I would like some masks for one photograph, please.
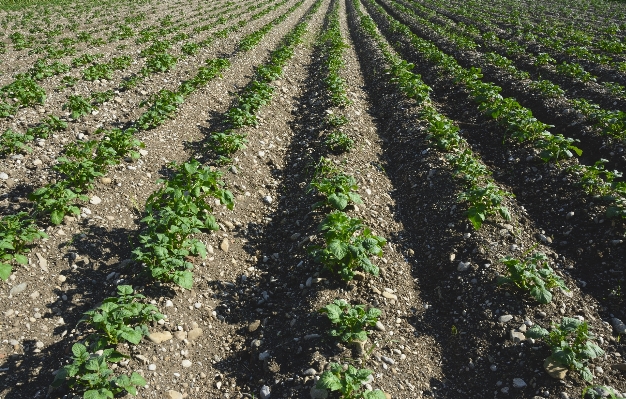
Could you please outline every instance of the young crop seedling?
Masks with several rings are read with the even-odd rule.
[[[96,105],[100,105],[111,100],[115,97],[115,95],[114,91],[110,89],[110,90],[105,91],[101,92],[96,92],[92,93],[91,98],[92,103]]]
[[[316,202],[312,207],[314,209],[325,206],[340,210],[344,210],[350,203],[359,204],[363,203],[360,197],[354,190],[358,190],[354,177],[338,173],[324,176],[319,174],[311,181],[309,191],[314,189],[325,197],[324,200]]]
[[[142,303],[138,301],[146,297],[140,294],[134,294],[131,285],[119,285],[117,289],[117,296],[107,298],[95,309],[85,312],[83,317],[79,322],[88,324],[97,331],[89,338],[98,347],[106,347],[117,344],[122,341],[126,341],[136,345],[141,341],[142,337],[149,334],[147,322],[156,322],[164,317],[154,305]]]
[[[67,214],[80,215],[80,208],[73,203],[78,200],[83,201],[88,201],[88,197],[77,190],[72,189],[67,181],[60,181],[58,182],[49,184],[36,190],[29,195],[29,199],[35,202],[35,212],[37,213],[50,215],[50,220],[54,225],[58,225],[63,221],[63,217]]]
[[[497,281],[498,284],[513,284],[520,289],[528,291],[540,303],[545,304],[551,302],[552,298],[551,288],[558,288],[565,292],[570,292],[562,278],[560,278],[548,264],[546,255],[542,253],[535,253],[523,260],[519,260],[511,257],[507,257],[501,260],[507,266],[508,272],[507,276],[499,277]]]
[[[339,153],[344,152],[348,152],[354,148],[354,141],[346,134],[342,132],[337,130],[330,133],[325,141],[326,146],[328,147],[330,151]]]
[[[574,318],[564,317],[559,325],[553,325],[550,332],[536,324],[527,331],[526,336],[530,338],[541,340],[551,348],[553,354],[548,358],[572,370],[578,371],[584,380],[589,381],[593,381],[593,375],[588,366],[589,361],[604,354],[604,350],[592,342],[596,337],[590,331],[587,323]]]
[[[385,395],[381,390],[365,391],[363,389],[364,384],[368,381],[372,371],[367,369],[356,369],[353,365],[348,365],[346,369],[342,365],[335,363],[331,363],[329,370],[324,371],[316,385],[317,389],[326,389],[333,392],[337,391],[340,395],[340,399],[386,399]]]
[[[38,85],[31,77],[24,75],[20,75],[15,81],[1,88],[0,93],[2,96],[14,99],[15,102],[14,107],[26,107],[38,104],[43,105],[46,99],[46,95],[45,90]]]
[[[320,309],[320,313],[325,313],[330,321],[336,326],[330,332],[331,336],[337,337],[346,343],[350,343],[354,341],[366,341],[368,335],[364,328],[367,326],[375,326],[381,313],[380,309],[374,308],[366,309],[364,305],[357,305],[353,306],[344,300],[335,300],[334,302]]]
[[[66,129],[68,125],[67,123],[56,116],[50,115],[43,120],[36,126],[28,129],[27,133],[35,138],[47,139],[54,132],[58,132],[62,131]]]
[[[189,261],[189,256],[206,256],[206,247],[202,242],[190,236],[205,230],[218,230],[219,227],[212,213],[212,208],[208,201],[210,199],[218,199],[220,203],[231,209],[233,208],[233,196],[231,192],[223,189],[220,172],[214,172],[208,167],[201,166],[197,160],[178,165],[172,164],[175,174],[169,180],[159,180],[164,185],[149,197],[145,207],[147,216],[141,221],[147,225],[146,231],[139,236],[140,246],[132,252],[134,259],[146,266],[153,278],[162,281],[172,281],[184,288],[191,289],[193,282],[192,270],[194,265]]]
[[[28,133],[24,134],[17,132],[15,132],[9,129],[3,133],[0,137],[0,154],[5,155],[21,152],[28,153],[32,151],[32,148],[25,143],[31,142],[34,138],[32,134]]]
[[[177,63],[177,58],[167,53],[160,53],[152,56],[146,60],[146,68],[148,72],[153,73],[161,73],[170,71]]]
[[[25,212],[20,212],[16,214],[3,216],[0,220],[0,279],[7,280],[12,271],[12,262],[25,265],[28,264],[28,258],[24,255],[29,252],[28,245],[33,243],[36,239],[48,238],[47,234],[39,230],[35,224],[33,219]]]
[[[360,219],[350,217],[340,211],[334,211],[323,220],[318,229],[324,232],[325,247],[315,245],[308,248],[315,260],[347,282],[353,279],[357,268],[377,276],[379,271],[378,267],[371,262],[369,255],[382,256],[383,252],[381,247],[386,244],[386,240],[379,236],[374,235],[371,230],[363,225]]]
[[[94,109],[94,108],[88,100],[79,95],[69,95],[67,103],[63,104],[62,109],[67,110],[71,113],[71,119],[77,119],[82,116],[90,114]]]
[[[459,196],[459,200],[468,202],[469,206],[467,212],[468,218],[476,230],[479,230],[488,216],[498,213],[505,220],[510,221],[511,217],[508,208],[501,204],[505,198],[513,195],[498,188],[494,183],[490,182],[482,186],[474,186],[463,192]]]
[[[582,399],[588,399],[586,398],[595,399],[600,399],[604,398],[615,399],[626,399],[624,396],[620,395],[620,393],[615,391],[613,388],[605,386],[588,386],[583,389],[581,396]]]
[[[83,79],[88,81],[103,80],[108,80],[112,79],[113,74],[114,70],[110,65],[106,64],[95,64],[90,66],[83,71]]]
[[[87,347],[81,343],[76,343],[72,346],[73,362],[61,368],[55,376],[51,386],[56,389],[64,384],[73,390],[83,391],[83,399],[108,399],[113,398],[125,392],[136,395],[138,386],[143,387],[148,383],[136,372],[132,373],[130,377],[126,375],[115,376],[107,363],[116,363],[128,357],[112,349],[102,349],[101,354],[90,354]]]
[[[139,106],[145,106],[151,102],[149,109],[140,116],[136,122],[136,125],[140,128],[144,130],[152,129],[162,124],[174,114],[178,108],[178,106],[184,102],[184,97],[179,93],[164,89],[162,89],[149,100],[142,102]]]

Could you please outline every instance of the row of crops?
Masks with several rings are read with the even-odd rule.
[[[533,17],[507,0],[479,7],[447,0],[384,0],[314,1],[267,0],[260,2],[144,2],[120,5],[125,12],[115,11],[116,1],[67,9],[63,3],[2,4],[0,54],[5,57],[0,94],[0,164],[25,181],[28,201],[4,209],[0,223],[0,278],[7,284],[32,260],[32,248],[49,239],[47,232],[84,212],[83,206],[95,200],[99,182],[118,166],[139,161],[146,146],[140,138],[162,126],[169,126],[189,99],[203,95],[203,89],[221,79],[240,59],[251,56],[281,28],[293,25],[254,67],[248,83],[235,90],[232,103],[218,118],[194,159],[168,164],[169,172],[138,208],[142,212],[130,259],[134,267],[127,280],[191,290],[197,286],[194,259],[205,259],[210,251],[201,235],[222,229],[216,216],[219,209],[238,211],[229,169],[244,152],[260,122],[259,113],[279,95],[278,85],[297,50],[309,46],[319,57],[325,109],[322,132],[310,150],[314,159],[306,186],[311,210],[320,221],[306,251],[310,259],[339,284],[373,281],[380,276],[377,261],[393,237],[381,237],[367,221],[354,215],[363,201],[349,155],[362,141],[350,120],[351,101],[344,56],[351,43],[342,26],[374,50],[368,57],[384,66],[380,78],[415,108],[415,132],[445,164],[445,175],[458,190],[456,200],[473,232],[482,232],[487,225],[515,223],[524,200],[516,200],[516,187],[506,184],[479,148],[434,97],[441,98],[413,63],[421,62],[467,96],[467,104],[500,131],[502,151],[527,151],[527,161],[545,165],[566,176],[564,183],[583,198],[600,202],[606,218],[618,221],[626,218],[626,188],[620,168],[626,164],[612,156],[624,141],[626,114],[619,109],[626,98],[626,71],[619,16],[598,7],[586,11],[612,22],[602,29],[596,24],[554,25],[551,19]],[[89,334],[71,345],[72,358],[56,373],[51,387],[67,389],[86,398],[106,398],[129,393],[136,396],[148,382],[139,372],[120,373],[117,365],[129,358],[118,345],[140,345],[152,328],[165,324],[168,318],[142,290],[120,283],[115,294],[84,314],[80,322]],[[382,312],[378,308],[340,298],[319,309],[332,323],[329,334],[357,351],[347,367],[332,361],[314,380],[310,395],[337,392],[341,398],[384,398],[390,396],[369,386],[375,372],[359,366],[369,355],[365,345]],[[586,320],[561,312],[562,319],[548,329],[536,324],[524,332],[526,338],[550,348],[549,362],[576,374],[588,393],[598,373],[593,363],[607,356]],[[558,296],[579,292],[562,272],[554,270],[546,253],[533,248],[498,260],[503,270],[496,285],[515,288],[518,303],[553,304]],[[20,160],[54,138],[72,136],[81,126],[97,125],[92,134],[64,141],[61,150],[47,152],[54,160],[34,179],[23,173]],[[553,107],[577,114],[577,123],[566,129],[535,114],[546,115],[529,97],[555,102]],[[98,121],[99,113],[121,104],[128,93],[126,120]],[[220,40],[234,40],[233,52],[215,50]],[[321,12],[325,17],[321,31],[308,33]],[[546,16],[556,11],[552,4],[541,9]],[[456,272],[464,273],[470,265],[461,261]],[[513,10],[505,19],[499,11],[503,7]],[[578,161],[589,152],[598,159]],[[307,35],[316,37],[311,47],[305,40]],[[192,13],[176,15],[181,6]],[[163,79],[165,88],[149,83]],[[270,397],[264,385],[260,396]],[[617,398],[612,388],[601,388]]]

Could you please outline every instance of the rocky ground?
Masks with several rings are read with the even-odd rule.
[[[462,124],[464,135],[494,174],[496,181],[517,195],[507,201],[512,221],[491,220],[475,232],[456,198],[461,189],[443,154],[431,149],[417,107],[389,84],[382,55],[359,26],[352,3],[339,1],[342,37],[348,42],[342,70],[351,104],[341,111],[350,119],[345,129],[355,141],[355,149],[342,155],[328,154],[323,143],[328,113],[338,112],[328,102],[322,77],[322,52],[315,44],[319,32],[327,27],[331,0],[325,0],[310,22],[308,32],[275,85],[274,101],[261,109],[258,126],[245,129],[249,143],[222,172],[236,204],[233,210],[217,204],[214,209],[221,230],[197,237],[210,248],[207,259],[194,259],[194,287],[190,291],[136,277],[137,266],[131,260],[146,198],[157,188],[156,179],[169,176],[168,162],[204,158],[203,145],[209,133],[217,128],[235,96],[284,35],[307,13],[314,1],[308,0],[249,53],[235,53],[237,41],[294,5],[292,1],[227,38],[217,40],[210,48],[169,74],[153,77],[134,91],[119,93],[118,100],[28,153],[0,159],[0,212],[4,215],[31,207],[25,196],[48,181],[51,167],[64,142],[89,137],[95,125],[122,126],[138,117],[141,98],[192,75],[201,59],[232,55],[232,66],[221,77],[187,98],[174,119],[139,136],[146,145],[138,161],[117,166],[97,184],[77,218],[66,218],[61,226],[44,226],[50,237],[33,246],[28,265],[15,267],[8,281],[0,283],[0,399],[73,397],[67,389],[49,390],[55,372],[70,361],[72,345],[90,332],[78,323],[83,313],[114,293],[119,284],[131,284],[168,317],[150,327],[151,334],[138,345],[119,344],[118,350],[130,356],[117,367],[117,371],[141,373],[148,383],[136,396],[166,398],[326,398],[326,393],[313,389],[318,376],[334,362],[373,370],[367,388],[380,389],[393,398],[576,398],[588,384],[576,373],[543,362],[550,354],[548,347],[525,336],[528,328],[537,324],[547,328],[565,315],[587,321],[605,355],[592,361],[593,385],[611,387],[626,396],[624,326],[615,320],[626,320],[624,293],[624,222],[602,219],[603,208],[571,184],[560,170],[529,157],[525,148],[508,149],[499,139],[499,128],[477,111],[467,95],[406,49],[405,56],[433,89],[433,100],[440,111]],[[356,178],[363,203],[348,210],[388,241],[382,257],[374,260],[381,273],[343,284],[310,258],[306,247],[322,241],[316,228],[325,214],[310,207],[319,199],[308,190],[313,166],[322,154]],[[528,251],[542,251],[572,292],[556,294],[552,303],[543,306],[524,293],[494,283],[506,269],[500,260],[506,256],[519,256]],[[327,333],[331,325],[319,309],[337,299],[378,308],[383,312],[361,351],[341,344]],[[62,102],[52,97],[42,110],[28,108],[6,126],[23,126],[48,113],[63,116]]]

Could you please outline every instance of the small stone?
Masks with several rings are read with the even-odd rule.
[[[260,326],[261,321],[260,320],[256,320],[249,324],[248,329],[249,332],[253,332],[257,330]]]
[[[458,265],[457,270],[463,272],[463,271],[467,271],[470,267],[470,262],[466,262],[461,261]]]
[[[37,341],[35,344],[36,348],[41,349],[44,347],[44,343],[40,341]]]
[[[260,398],[263,399],[269,399],[270,397],[271,392],[269,387],[265,385],[261,387],[260,392]]]
[[[161,342],[167,341],[173,338],[172,334],[168,331],[164,331],[166,332],[158,332],[149,334],[148,337],[153,343],[158,344],[163,343]]]
[[[611,365],[611,368],[617,370],[626,371],[626,363],[619,363]]]
[[[148,151],[144,149],[141,149],[138,151],[141,156],[146,156],[148,155]]]
[[[303,373],[304,376],[314,376],[318,373],[317,372],[314,368],[308,368],[310,369],[306,369]]]
[[[566,214],[566,219],[568,219],[568,220],[572,218],[575,214],[573,211],[571,211]]]
[[[89,202],[94,205],[97,205],[101,203],[103,201],[97,196],[92,196]]]
[[[522,341],[526,340],[525,334],[521,332],[516,332],[518,331],[511,330],[510,333],[510,337],[513,342],[518,343]]]
[[[155,371],[157,367],[155,364],[151,364],[148,366],[148,370],[151,371]]]
[[[189,331],[187,335],[188,340],[192,341],[196,339],[203,334],[203,332],[202,328],[196,327]]]
[[[514,378],[513,381],[513,387],[519,389],[526,387],[527,385],[523,379],[519,378]]]
[[[382,294],[382,296],[388,299],[390,299],[397,300],[397,296],[395,294],[384,291]]]
[[[390,365],[394,365],[395,364],[395,360],[389,357],[385,356],[381,356],[382,361]]]
[[[327,399],[329,395],[328,391],[325,389],[321,388],[319,389],[315,387],[315,384],[310,390],[310,395],[311,399]]]
[[[102,177],[100,180],[102,184],[110,184],[112,183],[112,179],[108,177]]]
[[[271,204],[273,201],[272,197],[269,195],[267,195],[263,197],[263,201],[268,204]]]
[[[41,254],[37,253],[36,254],[39,264],[40,267],[43,271],[48,272],[48,262]]]
[[[314,278],[310,277],[306,279],[305,286],[307,287],[311,287],[312,285],[313,279]]]
[[[190,360],[186,359],[184,360],[183,360],[181,364],[183,368],[188,368],[192,366],[192,362]]]
[[[7,180],[9,178],[8,174],[4,172],[0,172],[0,180]]]
[[[387,330],[381,321],[377,321],[375,325],[375,327],[378,331],[382,331],[383,332]]]
[[[618,334],[626,334],[626,326],[620,319],[616,318],[612,318],[611,321],[613,327],[615,332]]]
[[[511,315],[503,315],[499,317],[499,322],[504,323],[511,321],[513,318],[513,316]]]
[[[561,392],[559,396],[560,399],[570,399],[570,396],[565,392]]]
[[[221,243],[220,246],[220,247],[224,252],[228,252],[229,248],[229,242],[227,238],[224,238]]]
[[[43,162],[39,159],[36,159],[33,161],[33,165],[38,166],[42,165]]]
[[[9,292],[10,295],[16,295],[24,291],[27,287],[27,283],[22,283],[20,284],[15,286],[11,288],[11,289]]]
[[[550,377],[561,380],[565,379],[568,369],[552,359],[552,357],[548,357],[544,362],[544,368]]]
[[[172,390],[168,390],[166,393],[166,399],[183,399],[183,395],[180,393],[176,391]]]
[[[187,338],[187,332],[185,331],[177,331],[173,334],[175,338],[182,341],[183,340]]]

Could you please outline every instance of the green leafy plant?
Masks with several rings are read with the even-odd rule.
[[[110,89],[110,90],[105,91],[101,92],[96,92],[92,93],[90,98],[91,98],[92,103],[96,105],[100,105],[104,103],[109,101],[115,97],[115,95],[114,91]]]
[[[87,196],[76,191],[69,187],[69,183],[65,181],[61,181],[56,183],[52,183],[38,189],[29,195],[29,199],[35,202],[35,210],[36,212],[50,215],[51,222],[56,225],[60,224],[63,220],[63,217],[67,214],[80,215],[80,208],[73,203],[78,200],[85,201],[89,200]]]
[[[146,67],[147,71],[151,73],[166,72],[170,71],[177,63],[177,58],[167,53],[160,53],[152,56],[146,60]]]
[[[592,342],[595,337],[590,331],[587,323],[574,318],[564,317],[559,325],[553,325],[550,332],[536,324],[527,331],[526,336],[530,338],[541,340],[551,348],[552,352],[550,359],[572,370],[579,371],[584,380],[589,381],[593,381],[593,375],[588,367],[589,361],[605,353],[599,346]]]
[[[468,218],[476,230],[480,229],[482,225],[488,216],[498,213],[505,220],[510,221],[511,217],[508,208],[502,205],[505,198],[513,195],[498,188],[495,184],[490,182],[481,186],[473,186],[459,195],[459,200],[468,202],[469,206],[467,212]]]
[[[110,67],[114,69],[115,70],[124,70],[130,66],[132,62],[132,58],[129,56],[120,56],[118,57],[113,57],[109,63]]]
[[[126,375],[115,376],[109,367],[109,363],[116,363],[128,357],[112,349],[104,349],[95,354],[90,354],[86,346],[81,343],[76,343],[72,346],[73,362],[59,370],[51,385],[55,388],[65,384],[71,389],[76,389],[83,392],[83,399],[109,399],[126,392],[137,395],[137,386],[145,386],[147,383],[143,377],[134,371],[130,377]]]
[[[360,219],[350,217],[340,211],[333,211],[323,220],[318,229],[324,232],[325,247],[315,245],[308,248],[316,260],[344,280],[348,281],[353,279],[357,269],[361,269],[366,272],[377,276],[380,269],[369,260],[370,255],[382,256],[382,247],[387,243],[384,238],[374,235],[371,230],[363,225]]]
[[[45,60],[41,59],[36,61],[33,67],[29,69],[28,74],[34,79],[39,81],[49,77],[57,75],[69,71],[70,67],[67,65],[59,62],[47,63]]]
[[[626,399],[612,388],[605,386],[588,386],[583,389],[581,394],[581,398],[584,399],[588,397],[592,399],[610,398],[611,399]]]
[[[344,342],[349,343],[355,341],[366,341],[367,337],[366,326],[374,326],[378,320],[379,316],[383,313],[377,308],[371,308],[366,311],[365,305],[357,305],[353,306],[344,300],[335,300],[334,302],[320,309],[320,313],[325,313],[330,321],[336,326],[330,332],[331,336],[339,337]]]
[[[71,113],[71,119],[77,119],[82,116],[90,114],[94,109],[94,108],[88,100],[79,95],[69,95],[67,103],[63,104],[62,109],[67,110]]]
[[[29,252],[28,245],[39,239],[48,238],[47,234],[37,228],[31,216],[25,212],[20,212],[16,214],[3,216],[0,220],[0,279],[5,280],[9,277],[12,271],[12,262],[25,265],[28,264],[28,259],[25,255]]]
[[[88,81],[103,80],[108,80],[112,79],[114,69],[110,65],[106,64],[95,64],[90,66],[83,71],[83,79]]]
[[[149,197],[145,207],[147,216],[141,220],[146,224],[146,231],[139,236],[140,246],[132,252],[135,260],[145,265],[153,278],[162,281],[171,281],[189,290],[193,282],[192,272],[193,264],[187,260],[189,256],[206,256],[206,248],[202,242],[189,236],[205,230],[218,230],[219,226],[211,213],[213,209],[207,200],[211,198],[218,200],[230,209],[234,208],[232,192],[223,189],[224,183],[220,180],[221,174],[201,165],[195,160],[179,165],[171,164],[176,172],[169,180],[159,180],[164,185]]]
[[[7,155],[13,153],[22,152],[27,153],[33,150],[26,144],[34,139],[33,135],[29,133],[23,134],[9,129],[3,133],[0,137],[0,154]]]
[[[151,103],[151,104],[147,111],[140,116],[136,122],[136,125],[140,128],[145,130],[154,128],[160,125],[173,116],[179,105],[184,102],[184,97],[179,93],[164,89],[162,89],[150,99],[143,102],[139,105],[143,106]]]
[[[354,148],[354,142],[347,134],[337,130],[330,133],[325,141],[326,146],[333,152],[347,152]]]
[[[0,89],[0,93],[5,96],[14,99],[15,103],[14,106],[19,107],[26,107],[38,104],[43,105],[46,99],[45,90],[38,85],[31,77],[24,75],[20,75],[16,80]]]
[[[341,115],[330,114],[326,119],[326,123],[331,127],[339,127],[348,123],[349,121],[345,116]]]
[[[321,194],[325,196],[324,200],[316,202],[313,206],[313,210],[319,207],[327,206],[339,210],[344,210],[350,202],[357,204],[363,203],[360,197],[354,190],[359,190],[354,177],[339,173],[328,176],[319,175],[310,182],[310,190],[314,189]]]
[[[466,149],[461,152],[448,155],[447,158],[453,167],[455,175],[461,178],[470,184],[473,185],[477,184],[480,178],[491,174],[487,167],[476,158],[470,149]]]
[[[348,365],[346,369],[342,365],[335,363],[331,363],[328,370],[324,371],[316,385],[317,389],[326,389],[332,391],[338,391],[342,399],[386,399],[385,395],[381,390],[363,391],[363,385],[369,381],[369,377],[373,371],[366,369],[356,369],[353,365]]]
[[[50,115],[44,119],[36,126],[32,128],[28,129],[27,133],[31,135],[36,138],[46,139],[54,132],[59,132],[65,130],[68,126],[67,122],[63,121],[58,116]]]
[[[106,298],[100,306],[85,313],[79,324],[83,322],[93,327],[97,332],[91,337],[97,347],[104,347],[117,344],[122,341],[126,341],[136,345],[141,341],[142,337],[150,334],[146,322],[156,322],[164,317],[154,305],[139,302],[146,296],[133,293],[132,287],[128,285],[119,285],[117,289],[117,296]]]
[[[523,260],[507,257],[501,260],[506,266],[508,270],[508,275],[499,277],[497,281],[498,284],[512,284],[521,289],[527,291],[540,303],[545,304],[551,302],[552,298],[551,288],[558,288],[565,292],[570,292],[562,278],[560,278],[548,264],[548,259],[544,253],[535,253]]]
[[[57,89],[61,91],[66,88],[75,86],[75,84],[79,81],[76,78],[68,75],[62,78],[60,82],[61,86],[60,85]]]
[[[200,46],[197,44],[193,42],[186,42],[188,43],[184,43],[181,47],[181,51],[185,54],[189,56],[195,55],[199,52]]]

